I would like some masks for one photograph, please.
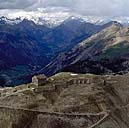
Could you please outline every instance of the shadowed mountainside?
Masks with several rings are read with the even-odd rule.
[[[60,71],[68,71],[80,73],[90,73],[99,74],[118,73],[123,73],[128,72],[129,66],[128,62],[129,58],[129,27],[124,28],[119,24],[115,22],[111,26],[106,28],[100,32],[90,37],[76,46],[71,50],[69,52],[65,52],[61,54],[57,57],[44,68],[39,71],[50,75]]]
[[[21,22],[17,24],[8,24],[5,22],[1,20],[0,25],[0,74],[1,74],[0,78],[3,79],[0,81],[7,81],[3,84],[5,85],[16,85],[24,83],[30,81],[30,76],[34,74],[40,69],[49,63],[51,60],[53,58],[63,51],[67,51],[73,47],[81,41],[87,38],[93,34],[103,29],[103,26],[96,25],[82,21],[81,19],[75,19],[69,18],[60,25],[54,28],[49,28],[43,25],[38,25],[33,22],[26,19],[25,19]],[[19,69],[22,67],[22,70]],[[12,82],[15,81],[15,83]]]

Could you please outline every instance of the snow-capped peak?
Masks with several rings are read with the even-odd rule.
[[[8,23],[12,24],[16,24],[20,22],[24,19],[27,19],[33,21],[37,24],[44,25],[46,25],[50,27],[55,27],[59,25],[63,22],[68,19],[75,20],[80,20],[82,22],[89,22],[94,24],[101,25],[107,23],[111,21],[116,21],[122,24],[126,24],[125,25],[129,24],[129,17],[107,17],[89,16],[84,16],[76,14],[72,12],[66,8],[56,7],[48,7],[46,8],[38,8],[37,10],[33,11],[17,10],[16,9],[12,10],[5,9],[0,11],[0,17],[1,17]],[[2,17],[3,16],[5,17]]]
[[[18,21],[15,19],[20,19],[22,21],[23,19],[27,19],[33,21],[37,24],[41,24],[39,25],[45,24],[49,26],[49,27],[58,26],[60,24],[69,17],[71,16],[71,13],[68,11],[60,8],[56,9],[52,8],[51,9],[45,8],[39,8],[35,11],[31,11],[17,10],[3,10],[0,12],[0,16],[2,16],[7,17],[4,19],[8,22],[10,21],[14,21],[13,24],[16,20],[16,24]],[[13,22],[9,22],[11,23]]]

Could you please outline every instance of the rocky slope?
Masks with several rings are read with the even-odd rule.
[[[88,72],[97,74],[110,73],[115,73],[124,72],[128,71],[129,67],[128,63],[129,55],[128,48],[129,50],[129,28],[127,27],[123,27],[119,24],[116,22],[114,22],[111,26],[106,28],[100,32],[92,36],[79,44],[71,50],[69,52],[65,52],[61,54],[45,67],[44,69],[40,70],[40,72],[44,72],[48,74],[49,75],[53,74],[59,71],[68,71],[85,73]]]
[[[0,126],[3,128],[63,128],[95,128],[129,128],[129,93],[128,95],[129,87],[129,74],[124,75],[122,76],[118,75],[114,76],[110,75],[102,75],[82,74],[64,73],[60,73],[49,78],[46,84],[42,86],[38,86],[33,84],[23,85],[13,88],[1,88],[0,91],[1,96],[0,99]]]

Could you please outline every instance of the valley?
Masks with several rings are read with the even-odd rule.
[[[59,25],[55,27],[49,27],[44,24],[40,25],[31,20],[25,19],[17,23],[10,24],[4,19],[6,18],[2,16],[0,24],[0,60],[0,78],[1,86],[14,86],[26,83],[31,82],[31,77],[36,74],[46,74],[47,76],[51,76],[61,71],[66,72],[84,73],[103,74],[123,74],[127,72],[129,68],[128,61],[128,40],[129,42],[128,33],[128,27],[126,27],[116,21],[112,21],[105,24],[100,25],[94,24],[87,22],[82,19],[76,17],[70,17],[65,20]]]
[[[67,51],[83,40],[89,37],[93,34],[103,29],[104,26],[97,25],[89,23],[86,22],[81,19],[77,18],[78,19],[72,19],[72,17],[70,17],[63,22],[63,23],[56,27],[49,28],[48,26],[44,25],[40,25],[30,20],[24,19],[20,22],[12,24],[7,23],[4,17],[3,16],[0,20],[0,55],[1,53],[0,60],[0,65],[1,73],[0,77],[2,85],[7,85],[5,86],[13,85],[17,85],[25,83],[30,81],[31,76],[37,73],[38,70],[45,66],[54,58],[59,54],[65,51]],[[18,67],[22,67],[21,72],[18,68]],[[18,76],[17,78],[17,74],[19,74]],[[8,77],[3,77],[6,76]]]
[[[0,0],[0,128],[129,128],[129,15],[128,11],[129,5],[129,0],[65,0],[28,0],[24,1],[20,0]]]

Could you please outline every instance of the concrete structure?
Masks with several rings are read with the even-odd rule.
[[[32,83],[39,86],[43,86],[47,81],[47,77],[43,74],[42,74],[32,77]]]
[[[90,84],[91,83],[91,79],[85,78],[75,78],[71,79],[69,82],[68,80],[68,84]]]

